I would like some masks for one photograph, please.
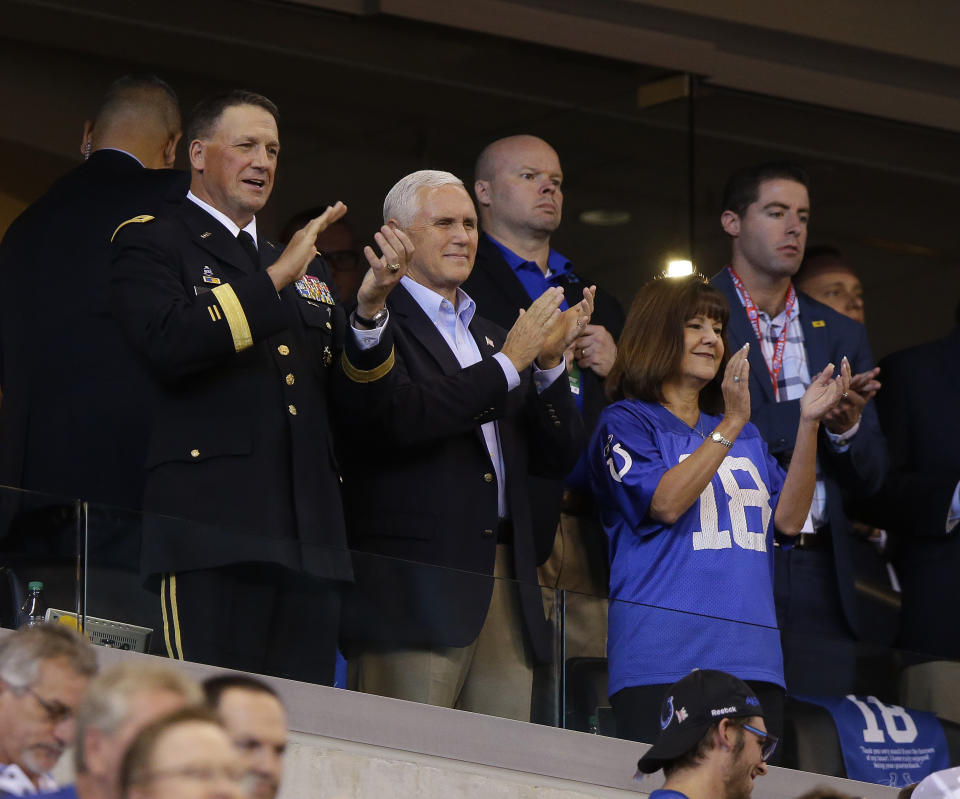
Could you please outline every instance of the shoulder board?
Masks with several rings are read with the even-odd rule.
[[[112,242],[120,230],[127,225],[133,223],[143,223],[151,221],[155,218],[154,216],[145,214],[136,216],[123,222],[116,228],[111,237],[110,241]]]

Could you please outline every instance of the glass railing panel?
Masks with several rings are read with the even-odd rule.
[[[76,498],[58,496],[0,486],[0,626],[11,628],[20,626],[24,621],[19,612],[31,581],[43,582],[42,600],[48,608],[67,613],[79,614],[83,612],[81,587],[82,581],[83,524],[84,516],[82,503]]]

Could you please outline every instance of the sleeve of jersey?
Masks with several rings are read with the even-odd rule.
[[[197,294],[181,278],[181,255],[165,238],[162,223],[152,223],[149,227],[140,224],[120,231],[114,245],[112,281],[113,307],[130,340],[145,357],[157,376],[165,380],[176,380],[212,368],[254,346],[258,341],[285,328],[287,324],[281,301],[268,275],[262,271],[219,286],[212,291]]]
[[[659,447],[651,420],[621,407],[611,406],[603,411],[590,446],[589,461],[592,488],[605,522],[611,515],[621,517],[636,532],[643,526],[654,493],[664,474],[674,464],[667,464]]]

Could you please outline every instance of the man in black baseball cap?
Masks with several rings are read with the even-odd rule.
[[[658,741],[638,762],[639,771],[648,774],[663,768],[666,779],[664,787],[650,794],[650,799],[748,799],[752,792],[754,778],[767,773],[766,761],[772,754],[778,739],[766,732],[763,710],[757,698],[745,682],[722,671],[710,670],[695,670],[669,688],[662,704],[660,721],[661,731]]]

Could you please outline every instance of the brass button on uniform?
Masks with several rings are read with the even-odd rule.
[[[295,381],[295,377],[293,373],[288,373],[285,377],[285,383],[290,386],[294,385]]]
[[[289,346],[281,344],[277,348],[278,353],[283,356],[289,355],[290,351]]]
[[[201,452],[197,449],[192,449],[190,452],[191,457],[195,458],[199,457],[200,453]]]
[[[330,322],[326,322],[325,325],[326,329],[331,330],[332,328],[332,326]]]
[[[488,472],[483,475],[483,480],[488,483],[489,483],[493,482],[494,478],[493,474]]]
[[[297,409],[295,405],[291,404],[289,405],[288,406],[288,410],[291,415],[297,415]]]

